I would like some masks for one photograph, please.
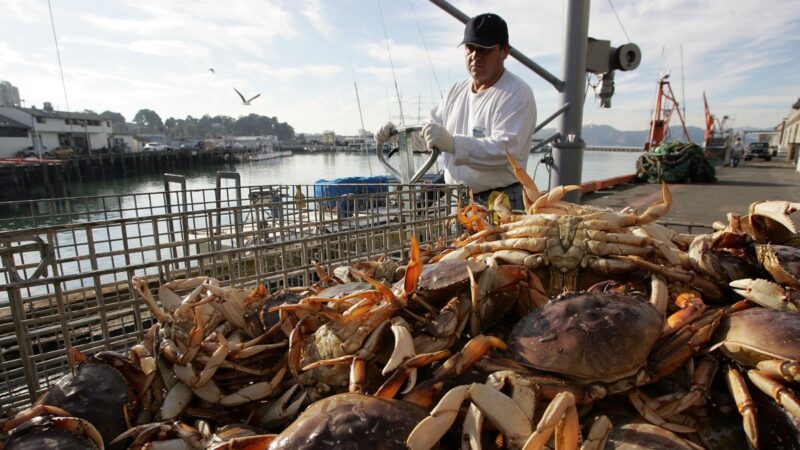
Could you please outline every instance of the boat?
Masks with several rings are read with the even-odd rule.
[[[257,149],[245,149],[242,151],[244,161],[256,161],[276,159],[287,156],[291,156],[291,151],[281,150],[275,150],[275,147],[271,144],[261,144]]]

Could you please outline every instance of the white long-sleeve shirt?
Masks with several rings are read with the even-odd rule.
[[[463,183],[475,192],[504,187],[517,182],[503,149],[507,149],[521,167],[526,168],[530,149],[530,141],[536,121],[536,106],[532,90],[523,80],[505,69],[498,81],[488,89],[478,93],[472,93],[472,80],[468,78],[453,85],[439,104],[433,108],[427,120],[444,126],[454,137],[454,154],[443,154],[443,163],[446,183]]]

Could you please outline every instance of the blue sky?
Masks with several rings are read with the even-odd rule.
[[[399,123],[400,110],[389,60],[390,53],[407,124],[416,123],[440,97],[439,90],[466,76],[461,48],[456,47],[462,36],[464,26],[433,4],[420,0],[305,0],[285,1],[191,0],[125,1],[51,0],[70,110],[119,111],[130,121],[140,108],[154,109],[162,118],[224,114],[235,117],[251,113],[277,117],[301,132],[335,131],[339,134],[355,134],[361,126],[354,86],[357,81],[365,128],[371,131],[390,118]],[[591,5],[590,36],[618,45],[627,42],[626,34],[642,48],[643,61],[636,71],[617,74],[612,109],[600,109],[590,89],[584,109],[584,124],[607,124],[623,130],[640,130],[648,127],[659,72],[671,72],[672,87],[679,99],[684,98],[688,125],[703,126],[702,92],[706,91],[713,114],[730,116],[734,127],[772,128],[787,114],[798,95],[800,9],[796,0],[594,0]],[[27,107],[50,100],[58,109],[66,109],[47,5],[43,0],[4,0],[0,17],[0,78],[18,87]],[[490,11],[505,17],[509,25],[512,45],[560,78],[561,74],[565,1],[455,1],[451,3],[469,15]],[[540,120],[558,108],[559,97],[551,86],[510,58],[507,66],[531,84],[537,99]],[[247,96],[262,94],[251,106],[240,105],[234,86]],[[615,18],[612,3],[623,25]]]

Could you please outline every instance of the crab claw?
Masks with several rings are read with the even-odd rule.
[[[796,225],[789,216],[800,209],[800,203],[783,201],[764,201],[751,204],[750,209],[750,215],[764,216],[773,220],[781,224],[794,234],[798,233],[798,229]]]
[[[729,283],[730,287],[741,296],[762,306],[778,310],[784,310],[794,312],[800,312],[800,292],[789,288],[785,288],[777,283],[762,279],[752,279],[746,278],[733,281]]]
[[[306,398],[307,391],[303,390],[299,395],[296,395],[299,387],[296,383],[277,399],[270,402],[258,409],[259,421],[259,425],[264,428],[269,428],[276,423],[282,423],[287,420],[292,418],[296,415]]]

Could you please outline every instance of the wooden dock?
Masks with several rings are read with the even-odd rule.
[[[28,159],[16,158],[0,159],[0,182],[5,187],[0,193],[0,201],[40,198],[67,197],[74,195],[69,191],[69,186],[80,182],[84,179],[107,180],[117,178],[121,175],[142,174],[160,174],[195,167],[226,164],[242,160],[244,153],[240,150],[222,149],[210,150],[182,149],[170,151],[126,153],[109,152],[78,156],[62,159]]]

